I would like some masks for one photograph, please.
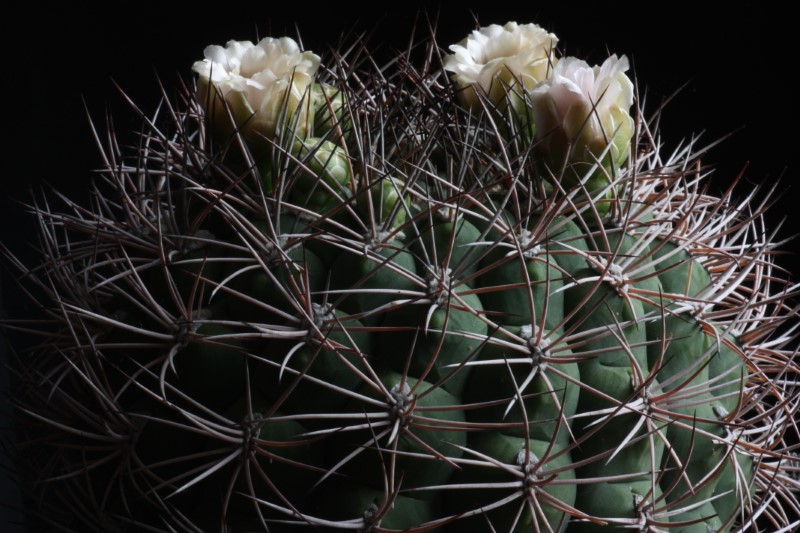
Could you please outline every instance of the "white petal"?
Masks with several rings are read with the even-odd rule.
[[[502,26],[493,24],[472,32],[469,36],[460,42],[449,47],[452,53],[444,58],[444,69],[451,72],[459,88],[478,83],[484,92],[488,92],[492,86],[499,83],[508,84],[519,79],[529,90],[548,75],[549,65],[553,60],[553,51],[557,38],[540,27],[533,24],[519,25],[515,22],[510,22]],[[501,76],[504,81],[496,80]]]
[[[229,41],[224,48],[217,45],[208,46],[204,52],[205,60],[194,62],[193,69],[202,79],[211,81],[219,93],[231,103],[235,101],[237,108],[247,107],[255,111],[256,115],[238,117],[250,124],[262,124],[273,128],[280,109],[286,102],[285,96],[287,89],[303,95],[319,67],[319,57],[311,52],[302,52],[299,46],[293,39],[286,37],[278,39],[267,37],[255,44],[249,41]]]

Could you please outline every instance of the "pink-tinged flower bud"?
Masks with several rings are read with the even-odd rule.
[[[563,187],[568,189],[582,182],[589,192],[597,191],[607,186],[618,174],[619,169],[629,157],[631,139],[634,132],[634,122],[629,112],[633,102],[633,84],[625,73],[629,66],[627,58],[612,55],[600,66],[591,67],[584,61],[571,57],[561,59],[554,69],[551,78],[540,83],[531,93],[532,114],[536,127],[536,152],[548,175],[554,178],[561,178]]]

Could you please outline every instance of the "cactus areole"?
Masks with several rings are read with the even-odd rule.
[[[558,53],[556,36],[531,23],[484,27],[448,49],[424,40],[422,65],[404,59],[382,67],[354,49],[320,57],[287,37],[209,47],[194,67],[194,80],[179,98],[167,99],[129,150],[108,134],[92,203],[35,202],[42,256],[38,266],[5,257],[46,313],[46,320],[20,326],[41,340],[16,360],[19,464],[30,491],[30,522],[72,531],[568,531],[795,531],[799,504],[796,454],[798,394],[796,287],[773,261],[778,244],[762,226],[769,193],[711,195],[692,144],[663,155],[655,121],[644,119],[624,56],[611,56],[598,67]]]

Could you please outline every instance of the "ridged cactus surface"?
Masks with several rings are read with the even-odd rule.
[[[73,531],[659,531],[682,532],[792,530],[798,526],[797,434],[798,386],[796,287],[772,260],[779,246],[762,220],[769,193],[711,195],[706,189],[707,172],[690,144],[663,155],[659,134],[639,108],[623,57],[612,56],[597,68],[557,53],[555,37],[535,25],[488,26],[446,51],[429,41],[380,69],[356,48],[322,59],[286,38],[208,48],[196,66],[196,85],[143,119],[144,127],[132,149],[98,131],[105,164],[89,206],[50,196],[33,202],[42,257],[34,267],[6,258],[45,310],[47,321],[15,326],[38,334],[39,344],[18,356],[15,402],[22,432],[17,456],[30,483],[32,520]]]

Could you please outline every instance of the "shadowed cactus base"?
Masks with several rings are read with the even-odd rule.
[[[168,113],[147,123],[134,150],[99,141],[106,163],[89,206],[38,199],[31,207],[39,226],[42,262],[29,268],[6,251],[6,260],[42,305],[46,320],[20,326],[41,339],[15,361],[20,440],[16,455],[29,482],[32,524],[81,531],[567,531],[788,531],[797,526],[798,486],[795,450],[800,368],[795,358],[797,288],[772,261],[779,247],[762,228],[767,195],[711,197],[691,145],[660,155],[658,133],[628,115],[634,97],[621,60],[602,70],[559,58],[549,46],[535,58],[543,79],[510,84],[513,61],[502,74],[515,93],[471,87],[468,109],[446,76],[458,71],[431,40],[418,45],[428,59],[418,68],[403,60],[379,71],[366,55],[323,57],[325,69],[269,91],[291,96],[279,114],[271,102],[269,131],[240,130],[243,105],[220,112],[247,93],[212,95],[213,82],[164,105]],[[522,107],[558,98],[547,87],[592,97],[567,71],[591,77],[597,98],[617,82],[610,118],[598,117],[593,129],[546,131],[512,116]],[[555,144],[568,137],[590,147],[579,153]],[[564,151],[558,165],[547,147]],[[486,45],[493,54],[514,52]]]

